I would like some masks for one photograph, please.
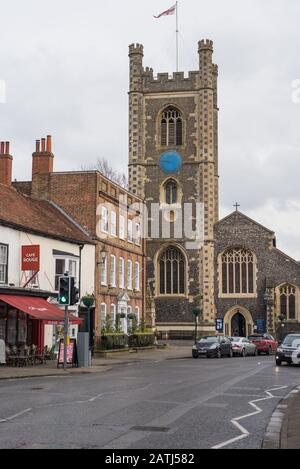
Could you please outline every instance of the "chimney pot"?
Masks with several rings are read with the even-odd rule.
[[[52,151],[52,139],[51,135],[48,135],[47,138],[47,152],[51,153]]]
[[[40,151],[40,140],[36,140],[36,153],[39,153]]]
[[[12,175],[12,162],[13,158],[12,157],[9,153],[10,149],[10,143],[8,142],[4,142],[2,141],[0,145],[0,184],[5,184],[3,185],[9,186],[11,185]]]
[[[46,150],[46,139],[44,138],[42,138],[42,152],[45,152]]]

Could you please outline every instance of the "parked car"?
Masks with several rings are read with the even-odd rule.
[[[226,337],[217,336],[217,337],[212,336],[208,337],[203,337],[197,344],[193,346],[192,353],[193,358],[205,357],[210,358],[220,358],[224,356],[233,357],[233,351],[231,341]]]
[[[289,364],[296,363],[300,363],[300,334],[288,334],[281,345],[277,348],[276,357],[276,365],[281,366],[283,361]],[[296,352],[299,351],[299,353]]]
[[[249,341],[256,345],[259,356],[261,353],[265,353],[267,355],[271,355],[272,353],[276,353],[277,347],[278,347],[278,343],[274,338],[274,337],[268,334],[255,334],[248,337]]]
[[[245,357],[248,356],[257,356],[258,352],[256,345],[252,342],[246,338],[240,337],[231,337],[229,338],[232,344],[233,354],[237,356]]]

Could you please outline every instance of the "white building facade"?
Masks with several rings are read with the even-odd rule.
[[[50,292],[54,294],[58,292],[58,278],[66,272],[75,277],[77,289],[79,288],[81,297],[87,293],[92,294],[95,290],[95,244],[79,244],[31,233],[6,226],[0,225],[0,288],[23,289]],[[30,246],[39,247],[39,260],[40,268],[33,279],[30,281],[35,272],[31,271],[22,271],[22,248],[28,246],[30,252]],[[56,344],[62,333],[62,326],[45,325],[44,337],[45,345],[51,347]],[[78,326],[74,325],[70,325],[69,333],[72,338],[76,338],[78,330]],[[77,315],[78,311],[79,305],[70,307],[70,313]],[[49,301],[57,305],[57,300],[54,298]]]

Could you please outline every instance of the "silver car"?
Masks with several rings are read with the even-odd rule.
[[[229,338],[232,343],[232,347],[234,355],[243,357],[250,356],[257,356],[257,353],[258,354],[256,345],[251,342],[247,339],[242,337],[231,337]]]

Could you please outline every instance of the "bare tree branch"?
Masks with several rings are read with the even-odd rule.
[[[105,158],[99,158],[96,163],[96,164],[88,166],[82,166],[81,169],[83,171],[96,170],[103,174],[105,177],[119,185],[125,189],[128,189],[128,180],[125,174],[126,173],[123,173],[119,172],[111,167],[107,159]]]

